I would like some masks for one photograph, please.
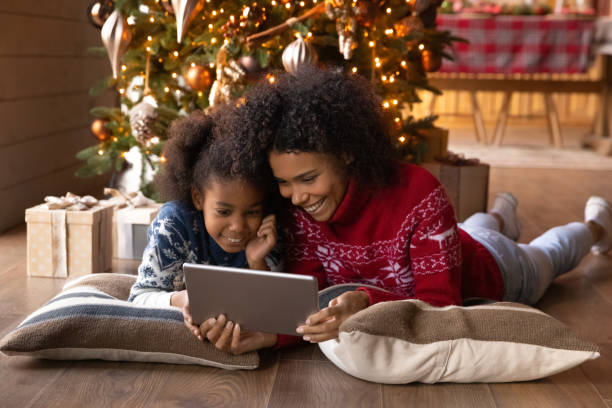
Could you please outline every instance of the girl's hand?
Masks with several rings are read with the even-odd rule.
[[[183,315],[185,325],[189,330],[192,333],[200,340],[203,340],[202,336],[200,332],[199,326],[193,323],[189,305],[189,301],[186,290],[182,290],[184,291],[175,292],[172,294],[170,302],[172,306],[180,307]]]
[[[298,327],[296,332],[303,335],[304,340],[315,343],[337,338],[339,333],[339,326],[352,315],[368,307],[369,305],[369,297],[365,291],[348,291],[330,301],[329,306],[308,317],[306,324]]]
[[[274,215],[268,215],[263,219],[255,237],[248,242],[245,251],[248,264],[251,269],[267,270],[268,268],[265,261],[265,257],[272,249],[276,245],[277,239],[276,221]]]
[[[275,334],[242,330],[239,324],[235,324],[226,318],[222,313],[217,319],[211,318],[202,323],[199,328],[201,335],[206,337],[216,348],[226,351],[235,355],[243,354],[243,353],[275,345],[277,341],[277,335]]]

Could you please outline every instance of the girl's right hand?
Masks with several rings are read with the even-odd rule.
[[[203,340],[198,324],[194,324],[190,311],[188,295],[186,289],[178,292],[174,292],[171,298],[170,302],[172,306],[180,307],[183,315],[185,325],[189,330],[192,333],[201,341]]]
[[[267,347],[275,346],[277,339],[277,334],[250,331],[241,329],[240,325],[228,320],[225,315],[221,314],[216,318],[210,318],[200,325],[199,330],[202,336],[204,336],[219,349],[237,355]]]

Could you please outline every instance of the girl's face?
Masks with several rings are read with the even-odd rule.
[[[316,221],[323,222],[330,220],[341,202],[347,189],[349,179],[345,162],[332,155],[312,152],[285,153],[272,150],[269,155],[269,162],[279,186],[280,194],[291,201],[293,205],[301,207],[313,217]]]
[[[195,207],[203,212],[205,226],[208,233],[225,252],[235,253],[244,249],[249,241],[255,236],[263,218],[263,193],[250,184],[239,180],[232,181],[213,181],[208,184],[207,188],[200,190],[192,188],[192,199]]]

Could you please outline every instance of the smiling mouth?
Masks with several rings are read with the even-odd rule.
[[[322,199],[312,205],[303,207],[308,213],[312,214],[314,213],[322,206],[325,199],[325,198]]]
[[[239,244],[244,240],[241,238],[234,238],[226,237],[230,244],[235,244],[233,245]]]

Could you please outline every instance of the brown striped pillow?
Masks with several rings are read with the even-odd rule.
[[[133,275],[102,273],[82,277],[65,285],[63,291],[29,316],[15,329],[0,340],[0,351],[7,355],[21,355],[52,359],[69,360],[96,359],[118,361],[135,361],[180,364],[192,364],[230,369],[253,369],[258,367],[259,358],[256,352],[235,356],[217,349],[210,343],[200,341],[185,327],[181,311],[173,307],[164,308],[140,307],[126,301],[136,277]]]
[[[453,306],[443,307],[433,307],[424,302],[415,300],[378,303],[352,316],[340,326],[339,339],[320,343],[321,350],[335,364],[344,371],[359,378],[380,383],[400,384],[412,382],[434,383],[439,382],[502,382],[531,380],[549,376],[600,356],[596,346],[575,336],[565,325],[539,310],[520,304],[505,302],[466,307]]]

